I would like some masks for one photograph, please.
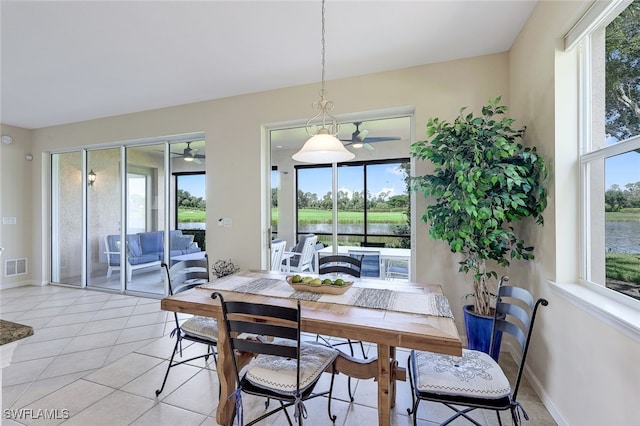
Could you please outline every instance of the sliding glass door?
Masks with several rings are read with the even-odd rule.
[[[52,184],[51,203],[52,207],[51,218],[52,239],[51,276],[52,282],[79,286],[83,286],[83,260],[82,251],[84,234],[83,229],[83,198],[84,194],[83,179],[83,153],[79,151],[69,153],[53,154],[51,158],[51,176]]]
[[[171,193],[176,187],[169,178],[172,170],[187,175],[198,175],[202,184],[206,178],[204,140],[201,135],[196,139],[143,144],[121,145],[115,147],[51,154],[51,219],[52,230],[51,253],[51,283],[67,284],[120,292],[130,292],[161,296],[167,294],[167,285],[161,266],[162,262],[169,264],[185,258],[204,258],[204,183],[198,187],[202,198],[194,208],[200,211],[198,229],[180,229],[183,219],[178,217]],[[194,242],[196,231],[200,233]]]

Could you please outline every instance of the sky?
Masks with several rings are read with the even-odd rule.
[[[187,191],[193,196],[202,198],[206,200],[206,178],[204,174],[199,174],[197,175],[181,175],[178,177],[179,181],[179,188]]]
[[[393,164],[381,164],[367,166],[368,190],[372,195],[376,195],[384,191],[390,191],[389,196],[398,195],[404,193],[406,189],[403,174],[397,170],[397,165]],[[317,193],[320,199],[328,192],[330,192],[332,187],[332,169],[328,168],[322,168],[300,169],[300,174],[301,178],[299,182],[300,189],[306,192]],[[364,187],[363,178],[363,166],[355,166],[353,167],[340,167],[338,178],[338,189],[347,191],[349,194],[353,191],[363,191]]]

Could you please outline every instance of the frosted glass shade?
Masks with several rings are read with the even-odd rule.
[[[340,140],[329,134],[324,134],[320,133],[311,137],[297,153],[292,156],[294,160],[307,163],[335,163],[347,161],[353,159],[356,155],[346,149]]]

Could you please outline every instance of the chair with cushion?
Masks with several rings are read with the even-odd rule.
[[[362,257],[362,261],[361,276],[364,277],[376,278],[380,278],[381,265],[380,263],[381,259],[381,255],[380,251],[376,250],[352,250],[347,251],[350,256]]]
[[[282,240],[273,240],[271,243],[271,259],[270,270],[275,271],[280,271],[282,266],[283,255],[286,248],[286,241]]]
[[[323,345],[312,343],[301,343],[300,338],[301,318],[299,300],[296,308],[236,301],[225,301],[220,293],[214,292],[211,297],[220,300],[229,344],[230,357],[233,363],[236,382],[236,389],[230,398],[235,398],[234,418],[238,416],[239,424],[243,424],[242,392],[280,401],[280,406],[267,412],[246,425],[252,425],[275,413],[283,411],[290,425],[293,424],[286,408],[294,406],[294,419],[301,425],[307,417],[307,412],[303,401],[328,394],[328,411],[330,420],[334,423],[337,417],[331,414],[331,401],[335,370],[334,362],[338,354],[336,349]],[[312,393],[323,372],[330,366],[332,372],[329,390],[321,393]],[[234,354],[243,352],[256,355],[240,370]],[[261,337],[251,339],[245,338],[248,335]]]
[[[218,337],[218,325],[216,319],[208,317],[194,316],[180,324],[177,313],[174,313],[175,322],[176,326],[169,336],[176,337],[175,345],[160,389],[156,390],[156,396],[162,392],[166,383],[171,368],[204,357],[206,361],[211,355],[217,363],[216,349]],[[208,259],[206,255],[204,259],[179,261],[170,267],[163,261],[162,266],[165,271],[169,288],[169,294],[174,295],[192,288],[209,281],[209,274]],[[182,358],[182,340],[192,342],[201,343],[207,346],[207,352],[178,362],[174,362],[175,355],[179,351]]]
[[[329,255],[319,257],[319,274],[321,275],[334,273],[348,275],[358,278],[360,277],[362,262],[362,257],[358,257],[343,255]],[[331,344],[322,336],[319,335],[316,337],[322,339],[325,343],[330,344],[334,347],[337,346],[348,344],[350,349],[350,355],[354,357],[353,343],[359,343],[363,358],[367,359],[362,341],[355,342],[349,339],[345,342]],[[348,389],[350,400],[354,400],[351,389],[351,377],[348,377]]]
[[[313,234],[309,234],[301,236],[299,243],[293,248],[291,252],[293,256],[290,260],[290,272],[299,272],[299,273],[307,271],[313,274],[313,267],[315,252],[315,246],[317,242],[317,236]]]
[[[499,410],[510,410],[513,422],[518,426],[521,421],[521,413],[527,421],[528,417],[517,397],[518,391],[530,343],[533,326],[539,305],[548,306],[547,300],[540,298],[536,302],[530,292],[522,288],[503,285],[509,278],[503,277],[500,281],[497,293],[498,300],[493,321],[492,337],[499,331],[510,334],[515,338],[514,342],[521,356],[513,389],[499,364],[494,359],[484,352],[463,349],[462,357],[458,357],[414,350],[410,354],[408,363],[413,405],[407,412],[413,416],[415,426],[419,401],[424,400],[442,403],[453,410],[455,414],[441,424],[447,425],[461,416],[476,425],[481,425],[466,413],[478,408],[495,410],[498,415],[498,423],[502,425]],[[494,343],[492,340],[490,354]]]

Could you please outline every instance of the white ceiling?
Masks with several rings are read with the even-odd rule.
[[[1,102],[0,119],[2,123],[31,129],[315,82],[320,81],[320,0],[276,1],[57,1],[1,0]],[[521,0],[499,1],[432,1],[328,0],[326,6],[326,79],[330,80],[462,58],[508,51],[535,6],[536,1]]]

